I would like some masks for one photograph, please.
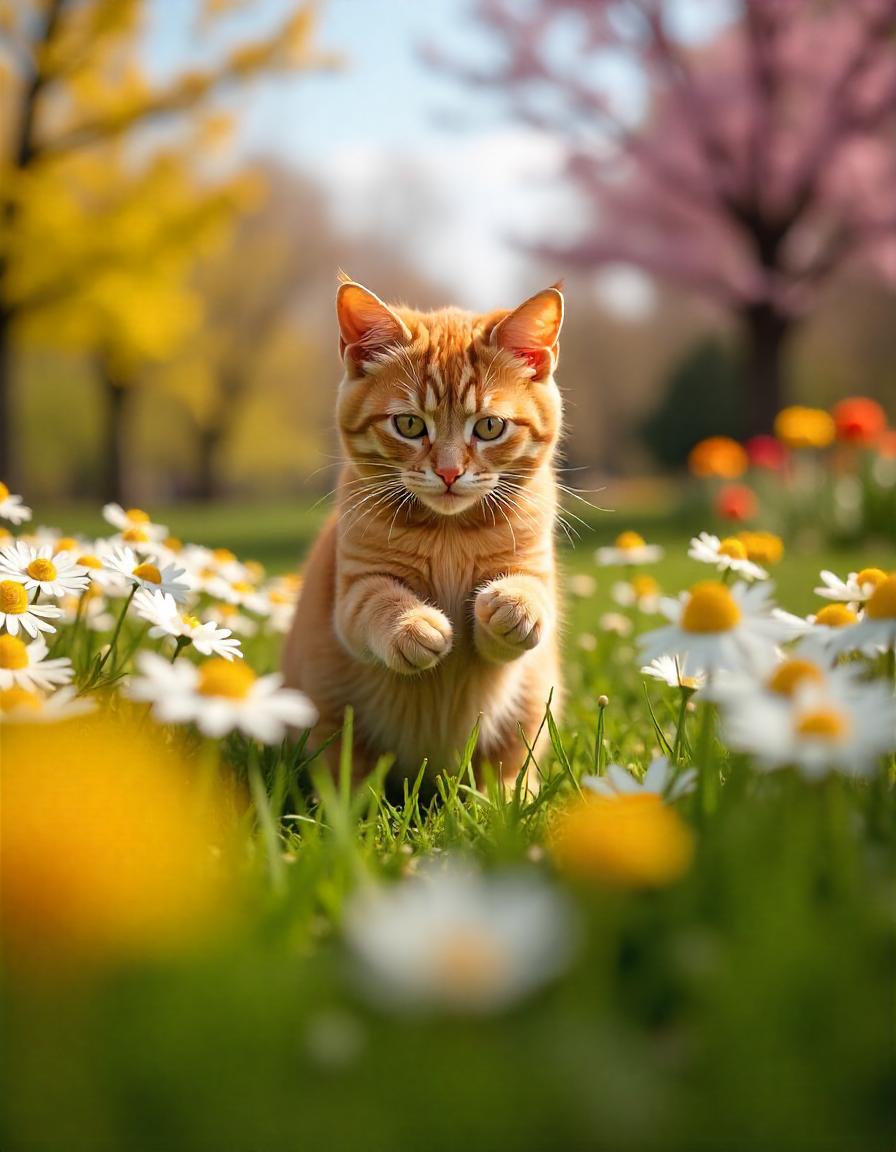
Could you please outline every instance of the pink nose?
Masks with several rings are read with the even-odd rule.
[[[443,481],[449,489],[456,479],[462,474],[460,469],[447,467],[433,469],[436,473]]]

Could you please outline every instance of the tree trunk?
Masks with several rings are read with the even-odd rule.
[[[12,316],[7,309],[0,307],[0,482],[4,483],[13,491],[21,491],[20,478],[17,468],[18,463],[14,453],[14,440],[12,426],[12,381],[13,363],[11,339]]]
[[[772,431],[775,417],[782,406],[784,398],[784,358],[787,342],[793,327],[793,320],[777,311],[769,304],[758,304],[743,311],[742,320],[745,337],[745,350],[743,376],[746,429],[751,436]]]
[[[220,486],[219,457],[226,430],[218,422],[199,429],[197,443],[196,495],[200,501],[214,501],[220,494]]]
[[[104,432],[101,453],[103,463],[102,472],[102,500],[124,504],[128,502],[128,475],[127,428],[132,390],[102,361],[99,368],[103,390],[104,414]]]

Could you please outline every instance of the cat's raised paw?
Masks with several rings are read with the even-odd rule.
[[[502,661],[513,659],[536,646],[544,633],[543,614],[541,607],[526,589],[522,588],[511,579],[494,581],[477,594],[474,606],[477,645],[481,653],[490,659]]]
[[[453,637],[452,626],[445,614],[435,607],[421,603],[402,612],[395,622],[391,635],[385,647],[384,659],[388,667],[401,674],[409,675],[428,670],[441,660],[451,649]]]

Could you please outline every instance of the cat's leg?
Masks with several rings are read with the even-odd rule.
[[[524,574],[512,574],[491,581],[477,593],[474,604],[474,641],[479,654],[491,663],[506,663],[516,659],[539,644],[550,630],[552,609],[548,592],[543,582],[537,577]]]
[[[356,578],[338,594],[335,607],[335,623],[337,635],[346,649],[360,661],[377,660],[394,672],[410,675],[430,669],[451,650],[453,636],[451,622],[439,609],[422,601],[404,584],[393,578],[377,574]]]

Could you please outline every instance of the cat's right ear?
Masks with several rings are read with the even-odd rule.
[[[336,299],[337,318],[339,327],[339,353],[347,368],[363,375],[363,365],[390,346],[411,341],[411,333],[401,319],[377,296],[361,285],[351,281],[340,284]]]

